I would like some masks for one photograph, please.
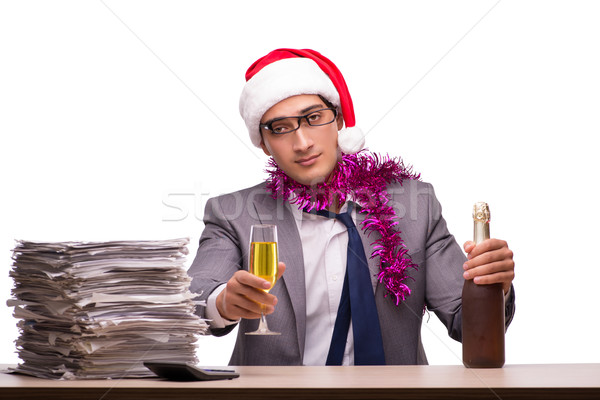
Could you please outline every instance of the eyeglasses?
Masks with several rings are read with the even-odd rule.
[[[321,126],[330,124],[335,121],[337,114],[337,110],[334,108],[325,108],[316,110],[302,116],[294,116],[277,118],[272,120],[265,124],[260,124],[259,127],[279,135],[293,132],[300,128],[300,125],[303,119],[307,122],[309,126]]]

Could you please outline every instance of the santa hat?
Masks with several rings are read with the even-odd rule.
[[[261,140],[259,124],[262,117],[272,106],[285,99],[294,95],[309,94],[321,95],[335,106],[342,114],[346,127],[338,132],[338,144],[342,152],[353,155],[364,147],[364,136],[361,130],[355,126],[355,118],[352,100],[343,76],[337,67],[328,59],[316,51],[308,49],[282,49],[275,50],[254,62],[246,72],[246,83],[241,95],[239,105],[240,113],[248,128],[251,140],[255,146],[260,147]]]

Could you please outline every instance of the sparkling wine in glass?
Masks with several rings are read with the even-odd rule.
[[[275,225],[253,225],[251,228],[250,240],[249,263],[249,272],[254,275],[266,280],[270,282],[272,288],[277,278],[278,262],[277,231]],[[261,316],[258,329],[252,332],[247,332],[246,335],[279,335],[280,333],[269,330],[264,312],[265,308],[265,304],[261,304]],[[264,291],[266,292],[270,291],[270,288]]]

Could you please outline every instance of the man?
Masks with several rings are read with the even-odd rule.
[[[422,182],[399,162],[363,151],[363,134],[356,128],[351,97],[341,73],[331,61],[313,50],[278,49],[257,60],[248,70],[239,108],[253,143],[271,157],[269,177],[266,183],[209,200],[205,209],[205,226],[196,258],[189,270],[194,291],[207,301],[207,307],[199,310],[201,316],[212,320],[210,330],[213,335],[225,335],[239,322],[239,332],[230,365],[290,365],[427,364],[420,335],[424,306],[436,313],[454,339],[461,340],[461,293],[464,279],[474,279],[477,284],[502,283],[506,302],[506,326],[514,315],[514,264],[511,253],[505,241],[491,239],[475,246],[472,242],[464,243],[467,259],[447,229],[431,185]],[[275,224],[279,237],[279,280],[267,294],[270,283],[248,273],[248,250],[250,227],[254,224]],[[270,329],[282,333],[278,336],[246,336],[246,332],[256,330],[262,305],[267,312]]]

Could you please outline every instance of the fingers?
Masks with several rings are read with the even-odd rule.
[[[466,242],[463,247],[468,254],[468,261],[462,266],[465,271],[463,275],[465,279],[472,279],[477,284],[483,284],[502,283],[506,294],[515,276],[514,269],[513,252],[508,248],[508,244],[505,241],[497,239],[489,239],[476,245],[472,242]]]
[[[463,246],[464,250],[466,253],[470,253],[474,248],[475,247],[475,243],[471,241],[466,241]]]
[[[283,274],[286,268],[286,267],[285,263],[281,262],[279,262],[278,265],[278,271],[277,280],[279,280]]]
[[[495,273],[476,277],[472,280],[478,285],[496,284],[494,283],[502,284],[503,290],[506,295],[511,287],[511,283],[514,278],[514,271],[502,271],[504,272]]]
[[[508,269],[514,268],[514,263],[512,263],[512,259],[513,255],[511,250],[507,248],[502,248],[504,249],[492,250],[487,252],[479,255],[475,257],[467,257],[470,259],[463,265],[464,269],[468,271],[472,269],[502,261],[510,261],[510,263],[502,264]],[[479,273],[474,275],[480,275]],[[491,272],[496,272],[494,271],[488,271]]]
[[[236,320],[241,318],[250,319],[260,318],[261,310],[266,314],[270,314],[274,312],[274,308],[277,303],[277,299],[274,295],[264,292],[271,288],[271,283],[244,270],[240,270],[235,273],[232,278],[228,281],[224,290],[218,295],[216,303],[218,311],[222,317],[232,320]],[[277,279],[281,278],[286,268],[285,263],[279,262]]]
[[[237,320],[241,318],[252,319],[260,318],[261,308],[261,304],[251,300],[246,297],[225,289],[221,294],[223,294],[222,305],[223,312],[219,311],[223,317],[232,320]],[[264,310],[267,310],[266,305]]]
[[[503,249],[503,248],[508,250],[508,246],[507,242],[499,239],[488,239],[476,245],[472,242],[465,242],[465,250],[468,254],[468,258],[471,259],[476,257],[484,253],[494,250]],[[468,244],[472,244],[469,251],[467,251],[466,246]]]
[[[244,270],[240,270],[235,273],[232,279],[235,279],[235,283],[240,284],[244,293],[248,293],[248,290],[252,288],[262,290],[269,290],[271,287],[271,283],[268,281],[252,274],[251,274]]]
[[[239,270],[233,276],[227,283],[225,288],[219,295],[216,302],[217,308],[222,317],[232,320],[236,320],[241,318],[252,319],[260,318],[261,312],[261,305],[264,305],[264,310],[265,314],[269,314],[274,311],[274,307],[277,303],[277,298],[273,295],[263,291],[271,287],[269,282],[253,275],[244,270]]]
[[[470,269],[465,271],[463,275],[465,279],[473,279],[476,284],[502,283],[506,280],[512,281],[514,278],[514,262],[511,260],[501,260]]]

